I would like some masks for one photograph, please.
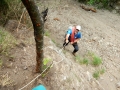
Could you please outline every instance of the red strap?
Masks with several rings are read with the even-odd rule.
[[[72,33],[70,39],[71,42],[74,42],[75,31],[75,27],[72,28]]]

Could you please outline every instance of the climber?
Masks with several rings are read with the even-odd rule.
[[[75,57],[75,53],[79,50],[77,42],[79,41],[82,35],[80,31],[81,30],[81,26],[79,25],[75,26],[70,26],[65,36],[65,38],[63,46],[65,49],[65,45],[66,47],[70,41],[71,45],[73,45],[74,49],[72,53]]]

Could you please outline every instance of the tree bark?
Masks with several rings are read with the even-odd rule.
[[[39,10],[35,3],[35,0],[21,0],[26,8],[28,12],[32,22],[34,29],[34,34],[36,45],[36,72],[40,72],[41,73],[42,72],[42,68],[43,54],[43,46],[44,32],[44,23],[42,19],[41,14],[40,15]]]

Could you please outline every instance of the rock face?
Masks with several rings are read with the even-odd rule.
[[[47,73],[43,78],[43,76],[38,78],[31,84],[24,89],[26,90],[30,90],[34,87],[41,83],[42,84],[48,89],[46,90],[119,90],[120,84],[119,86],[120,78],[120,27],[119,22],[120,24],[120,16],[117,15],[112,13],[105,10],[96,10],[99,12],[95,13],[91,12],[87,12],[79,7],[79,3],[72,0],[42,0],[44,1],[46,5],[50,5],[49,8],[48,19],[45,24],[45,31],[49,33],[47,33],[49,37],[45,37],[44,40],[44,58],[50,59],[54,64]],[[11,52],[11,56],[14,56],[14,63],[13,60],[9,60],[10,64],[11,65],[6,68],[2,68],[4,69],[0,72],[0,76],[5,73],[7,71],[12,80],[16,82],[16,84],[17,84],[15,89],[4,88],[1,90],[18,90],[39,75],[33,72],[36,64],[36,56],[35,45],[33,33],[32,31],[29,37],[27,36],[29,31],[26,31],[26,34],[24,35],[25,31],[23,29],[23,32],[20,32],[20,38],[23,38],[23,35],[27,41],[23,43],[19,44],[19,46]],[[61,50],[64,39],[64,37],[65,33],[70,25],[81,25],[82,29],[81,28],[82,36],[82,37],[78,43],[79,49],[79,51],[75,54],[79,57],[75,57],[70,53],[74,50],[73,49],[72,45],[69,44],[65,49],[66,50]],[[79,63],[76,59],[76,58],[80,57],[80,59],[84,59],[84,57],[88,51],[90,51],[97,55],[101,57],[103,62],[102,63],[99,67],[95,67],[89,64],[88,65],[82,64]],[[104,68],[106,73],[102,74],[97,81],[93,76],[94,71],[98,70],[100,68]],[[58,18],[58,20],[54,20],[54,18]],[[29,43],[27,44],[23,45],[25,44],[24,43]],[[21,28],[20,31],[22,31]],[[1,77],[0,80],[2,79]]]
[[[80,49],[77,53],[77,55],[81,57],[84,56],[87,51],[91,51],[98,55],[102,58],[103,62],[102,66],[99,67],[104,67],[105,69],[105,74],[102,75],[101,78],[96,81],[92,76],[93,72],[95,71],[95,67],[91,67],[90,65],[86,66],[77,64],[75,65],[73,64],[73,60],[74,60],[71,54],[73,47],[70,45],[67,46],[65,52],[65,60],[58,65],[55,65],[54,70],[52,70],[56,72],[48,74],[47,78],[49,78],[49,74],[51,76],[49,80],[46,85],[52,89],[49,90],[56,90],[59,86],[58,87],[59,83],[61,86],[59,90],[83,90],[81,89],[90,90],[116,90],[116,82],[117,84],[120,76],[119,73],[119,66],[120,60],[119,62],[120,52],[120,41],[117,39],[120,38],[120,28],[119,24],[120,20],[120,17],[114,14],[104,10],[96,10],[99,12],[95,13],[91,12],[87,12],[84,10],[78,7],[80,5],[76,2],[72,2],[72,0],[69,0],[65,2],[57,5],[57,9],[50,9],[48,16],[47,27],[51,35],[50,37],[61,47],[63,42],[65,33],[69,27],[70,26],[76,24],[81,25],[82,29],[81,30],[83,36],[81,40],[79,42],[79,49]],[[59,59],[53,59],[57,61],[59,61],[60,57],[57,53],[52,54],[51,52],[50,55],[55,58],[55,56],[59,57]],[[59,21],[53,19],[57,17],[58,19],[59,17]],[[55,84],[55,81],[59,81],[57,82]],[[54,85],[56,87],[53,87],[53,83]],[[66,6],[67,4],[67,7],[63,7]],[[53,52],[52,48],[51,51]]]

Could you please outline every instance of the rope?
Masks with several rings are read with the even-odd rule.
[[[50,67],[54,65],[55,63],[53,63],[47,67],[44,71],[37,76],[27,84],[21,88],[17,90],[22,90],[29,85],[39,77]],[[62,52],[62,50],[64,47],[63,48],[59,50],[59,52],[56,50],[50,47],[47,47],[52,49],[55,50],[58,54],[61,50]],[[62,57],[62,60],[58,62],[56,62],[56,64],[58,64],[64,60]],[[61,54],[60,55],[63,57]]]
[[[21,90],[28,86],[30,84],[43,74],[49,67],[53,65],[53,62],[52,65],[50,65],[40,74],[27,84],[18,90]]]
[[[47,69],[55,64],[59,64],[61,62],[65,59],[65,55],[64,57],[60,51],[64,48],[64,47],[58,51],[55,49],[53,48],[55,47],[49,47],[51,46],[45,48],[45,49],[49,48],[55,51],[61,55],[62,56],[62,60],[61,60],[57,62],[55,62],[48,66],[42,73],[37,76],[31,81],[23,87],[18,90],[22,90],[34,81],[44,73]],[[96,80],[96,82],[100,87],[102,90],[105,90],[100,83]],[[82,88],[83,90],[85,86],[84,87],[84,82]],[[81,77],[82,83],[84,81]],[[85,83],[90,84],[88,82]],[[76,69],[75,72],[77,72]],[[82,74],[83,78],[85,77],[83,76]],[[74,79],[73,78],[73,80],[74,80]]]

